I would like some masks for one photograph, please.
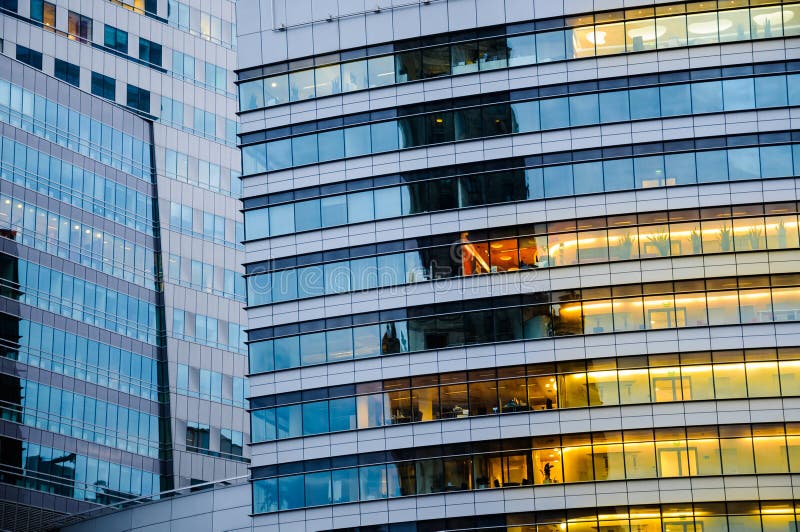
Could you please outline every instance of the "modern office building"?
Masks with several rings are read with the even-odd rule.
[[[240,154],[236,147],[235,30],[233,3],[227,0],[191,4],[165,0],[107,1],[3,0],[0,4],[0,125],[2,129],[1,206],[2,328],[0,490],[2,528],[32,529],[56,512],[72,512],[174,488],[247,475],[249,420],[245,410],[247,360],[244,335],[243,227],[240,210]]]
[[[800,4],[793,0],[647,1],[460,0],[400,1],[238,0],[238,80],[243,171],[254,529],[260,530],[715,530],[796,530],[800,463],[800,294],[797,177],[800,166]]]

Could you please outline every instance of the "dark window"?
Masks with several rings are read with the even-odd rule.
[[[54,77],[78,87],[80,84],[80,71],[79,66],[59,59],[55,59]]]
[[[119,52],[127,54],[128,50],[128,33],[108,25],[105,25],[104,30],[104,45]]]
[[[198,424],[200,423],[189,422],[186,431],[186,444],[187,450],[194,451],[205,451],[209,450],[210,432],[208,425]]]
[[[92,19],[71,11],[68,14],[68,32],[72,38],[76,38],[82,42],[91,41],[92,39]]]
[[[128,106],[139,110],[148,113],[150,112],[150,92],[148,91],[129,84],[127,87],[127,104]]]
[[[42,53],[19,45],[16,46],[16,59],[22,62],[41,70],[42,66]]]
[[[31,0],[30,7],[30,14],[31,18],[43,24],[43,26],[50,28],[55,28],[56,22],[56,8],[54,4],[43,0]]]
[[[243,436],[241,432],[229,430],[230,429],[222,429],[220,435],[220,452],[229,455],[242,456],[243,444]]]
[[[158,66],[162,66],[162,46],[159,44],[139,37],[139,59]]]
[[[115,82],[114,78],[100,74],[96,72],[92,72],[91,81],[91,93],[111,100],[115,100]]]
[[[147,13],[151,13],[156,14],[157,12],[157,0],[145,0],[145,10]]]
[[[18,9],[18,0],[0,0],[0,9],[2,9],[16,12]]]

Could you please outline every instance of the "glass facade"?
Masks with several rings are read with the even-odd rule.
[[[266,131],[263,136],[278,139],[261,144],[249,144],[241,149],[243,174],[254,174],[348,158],[437,144],[506,135],[532,133],[574,127],[602,125],[641,120],[790,106],[800,103],[800,74],[773,74],[753,77],[754,66],[730,67],[730,73],[720,70],[675,72],[659,76],[609,80],[602,89],[594,82],[569,86],[548,86],[508,93],[484,95],[482,99],[500,103],[477,105],[475,99],[453,100],[449,107],[443,101],[435,113],[399,108],[389,114],[399,118],[370,123],[369,115],[360,120],[349,119],[347,123],[368,122],[364,124],[345,128],[332,128],[322,132],[281,138],[288,132]],[[794,71],[797,66],[778,63],[759,65],[759,73]],[[563,187],[557,195],[570,195],[577,192]],[[241,138],[247,144],[256,138],[255,133]],[[614,90],[610,87],[631,87]],[[571,96],[552,96],[565,93]]]
[[[800,396],[800,348],[698,352],[585,360],[451,372],[317,389],[305,393],[293,392],[250,399],[253,443],[335,432],[401,424],[482,416],[579,408],[673,402]]]
[[[465,302],[434,304],[330,320],[330,326],[323,320],[280,327],[249,330],[250,373],[258,373],[363,358],[496,342],[637,331],[792,321],[799,319],[795,309],[800,308],[800,276],[793,274],[732,278],[716,278],[541,292]],[[306,334],[281,335],[308,329]],[[327,328],[335,325],[341,326],[349,322],[351,327]]]
[[[792,125],[792,109],[800,104],[800,65],[789,52],[800,29],[798,0],[727,0],[616,7],[569,3],[475,1],[474,10],[452,0],[327,14],[278,0],[269,27],[255,25],[246,36],[262,48],[241,53],[236,82],[239,94],[246,289],[253,524],[375,532],[506,530],[521,532],[798,530],[791,476],[800,472],[800,429],[790,413],[800,394],[800,276],[795,265],[800,254],[800,134]],[[186,391],[226,401],[218,376],[185,371]],[[198,265],[196,279],[214,291],[213,272]],[[240,20],[264,14],[240,2]],[[236,446],[226,432],[225,449]]]
[[[798,221],[794,202],[663,212],[652,212],[622,216],[560,221],[536,226],[497,228],[493,232],[506,235],[502,238],[484,239],[487,231],[465,232],[453,235],[437,235],[435,240],[451,244],[426,247],[425,238],[385,243],[384,248],[404,250],[373,256],[368,249],[359,249],[350,260],[321,262],[322,253],[298,258],[296,262],[311,264],[262,273],[270,264],[247,265],[248,304],[253,306],[341,293],[468,276],[651,258],[682,257],[705,254],[792,249],[798,248]],[[763,216],[765,212],[779,212],[783,214]]]
[[[557,532],[564,531],[579,532],[621,530],[635,530],[639,532],[660,532],[712,530],[717,531],[729,531],[750,530],[754,531],[795,530],[800,512],[794,501],[773,500],[760,503],[751,501],[733,501],[726,503],[671,504],[643,506],[617,506],[588,509],[553,510],[547,511],[494,514],[401,522],[385,525],[367,525],[347,528],[351,532],[433,532],[443,530],[473,531],[482,530],[507,530],[513,532]]]
[[[482,29],[486,37],[478,40],[473,32],[437,36],[438,44],[426,46],[418,41],[407,41],[376,47],[377,54],[368,49],[341,52],[342,63],[330,62],[330,56],[294,62],[318,66],[257,79],[260,68],[240,73],[239,93],[240,111],[246,111],[332,95],[434,78],[593,57],[714,44],[800,35],[800,6],[790,1],[753,1],[736,2],[672,4],[623,11],[588,13],[557,19],[549,19]],[[273,66],[270,71],[282,70]]]
[[[115,504],[137,497],[155,497],[170,483],[170,438],[164,416],[164,318],[159,233],[155,208],[150,124],[126,111],[79,92],[79,88],[47,78],[0,56],[0,207],[0,298],[3,304],[0,314],[0,396],[0,421],[4,435],[0,440],[0,482],[36,492],[37,505],[55,511],[81,511],[97,505]],[[31,499],[18,500],[7,490],[8,502],[30,504]]]
[[[789,474],[800,470],[800,428],[792,424],[761,424],[712,427],[678,427],[569,434],[518,439],[505,439],[501,442],[475,442],[432,448],[416,447],[407,451],[370,453],[357,456],[338,456],[327,460],[282,464],[252,471],[254,512],[264,513],[308,507],[448,492],[571,483],[730,475]],[[297,474],[283,475],[281,469],[305,471]],[[355,462],[361,465],[347,467]]]

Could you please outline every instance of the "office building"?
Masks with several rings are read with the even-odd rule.
[[[236,36],[233,2],[184,3],[164,0],[49,2],[41,0],[0,1],[2,61],[0,100],[3,134],[2,173],[3,351],[2,490],[4,528],[32,529],[58,516],[199,483],[244,477],[248,467],[249,420],[245,412],[246,368],[242,226],[240,210],[240,156],[236,146],[236,95],[232,71],[235,63]]]
[[[713,2],[498,0],[383,1],[238,0],[238,68],[243,176],[254,530],[796,530],[800,437],[797,412],[800,372],[797,178],[800,156],[796,107],[800,102],[800,4],[793,1],[739,0]]]

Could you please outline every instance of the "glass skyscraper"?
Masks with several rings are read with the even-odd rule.
[[[795,413],[800,387],[800,293],[797,185],[800,145],[795,106],[800,105],[800,3],[788,0],[693,2],[556,2],[549,0],[453,0],[406,2],[238,1],[238,78],[245,229],[251,433],[253,526],[271,530],[748,530],[797,530],[796,473],[800,472],[800,420]]]
[[[0,273],[0,395],[0,529],[34,530],[59,516],[177,488],[226,479],[233,484],[247,473],[250,422],[244,408],[247,396],[243,264],[235,85],[236,28],[233,2],[189,3],[162,0],[50,2],[41,0],[0,0],[0,129]]]

